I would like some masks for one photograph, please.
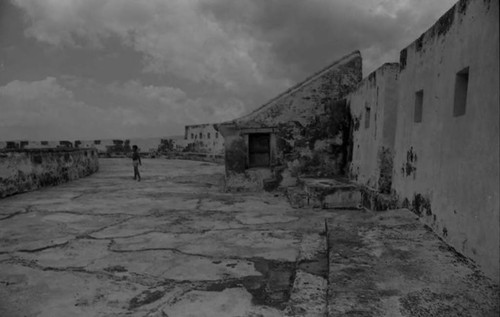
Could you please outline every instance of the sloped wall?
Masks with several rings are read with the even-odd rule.
[[[272,128],[271,145],[271,168],[278,173],[279,180],[282,184],[292,181],[287,185],[292,185],[294,177],[299,175],[328,176],[343,174],[347,159],[347,141],[350,121],[348,108],[342,98],[356,87],[362,76],[362,60],[359,52],[354,52],[278,96],[260,108],[248,115],[230,122],[221,124],[218,128],[224,136],[226,144],[226,170],[229,178],[248,169],[247,162],[248,145],[245,139],[245,131],[256,131],[267,128]]]
[[[93,149],[30,149],[26,150],[0,151],[0,198],[24,192],[35,190],[42,187],[55,185],[90,175],[99,170],[97,150]]]

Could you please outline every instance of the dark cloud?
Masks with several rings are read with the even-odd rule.
[[[370,71],[384,63],[394,61],[380,59],[390,57],[395,58],[399,50],[409,43],[434,22],[440,14],[450,7],[454,1],[440,1],[424,0],[416,2],[394,1],[344,1],[317,0],[309,1],[296,0],[282,1],[274,0],[230,1],[213,0],[203,4],[203,10],[210,13],[226,27],[235,32],[254,37],[271,45],[273,69],[271,71],[281,75],[286,74],[297,80],[327,65],[336,59],[358,49],[363,52],[366,70]]]
[[[150,0],[146,1],[128,0],[65,0],[63,6],[60,2],[44,0],[0,0],[0,97],[3,120],[0,124],[0,131],[25,131],[22,137],[28,137],[37,121],[33,118],[31,127],[21,117],[35,118],[37,109],[44,107],[50,115],[43,115],[45,127],[58,126],[63,130],[79,126],[80,120],[68,126],[57,122],[62,117],[54,114],[61,111],[72,122],[73,115],[66,108],[93,122],[92,129],[82,125],[81,133],[105,138],[114,133],[131,133],[135,136],[181,134],[183,125],[231,119],[254,109],[290,86],[352,51],[360,50],[364,58],[364,75],[386,62],[397,61],[399,51],[425,31],[453,4],[454,0],[306,0],[252,0],[238,1],[216,0]],[[37,97],[28,101],[18,98],[19,88]],[[79,131],[69,131],[77,136]]]

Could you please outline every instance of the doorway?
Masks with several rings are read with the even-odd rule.
[[[270,167],[270,133],[255,133],[253,134],[249,134],[249,150],[248,154],[249,160],[249,167]]]

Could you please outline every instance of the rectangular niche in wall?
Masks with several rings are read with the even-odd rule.
[[[455,88],[454,101],[453,116],[463,116],[466,112],[466,107],[468,87],[469,77],[469,67],[467,67],[457,73],[456,75]]]
[[[414,118],[414,122],[418,123],[421,122],[422,122],[423,104],[423,90],[420,90],[415,93],[415,101]]]
[[[249,167],[270,167],[270,133],[253,133],[248,135],[249,137],[248,141],[249,147]]]
[[[370,126],[370,121],[371,111],[370,107],[366,106],[365,109],[365,129],[368,129]]]

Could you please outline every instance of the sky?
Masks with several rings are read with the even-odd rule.
[[[169,0],[0,0],[0,140],[37,140],[131,138],[182,135],[185,125],[220,122],[237,118],[260,106],[289,87],[355,50],[360,50],[363,58],[363,77],[384,63],[398,61],[400,51],[426,30],[454,4],[454,0]]]

